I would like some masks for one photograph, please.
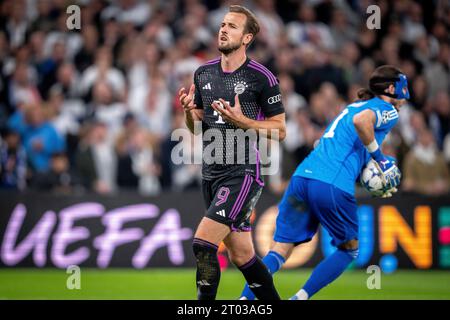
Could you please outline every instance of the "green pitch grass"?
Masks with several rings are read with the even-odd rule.
[[[92,269],[81,269],[81,290],[70,290],[65,286],[69,276],[64,270],[46,269],[1,269],[0,274],[0,299],[148,299],[152,300],[163,299],[168,300],[189,299],[195,299],[195,271],[191,269],[149,269],[145,270],[115,269],[102,270]],[[368,290],[366,283],[369,275],[363,270],[349,270],[336,281],[317,294],[313,299],[450,299],[450,271],[411,271],[401,270],[389,275],[381,274],[381,290]],[[311,270],[300,269],[298,270],[284,270],[275,275],[275,282],[282,299],[287,299],[298,290],[310,274]],[[217,298],[234,300],[238,297],[244,281],[241,273],[234,268],[223,272]]]

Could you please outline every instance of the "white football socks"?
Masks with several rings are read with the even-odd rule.
[[[307,292],[304,290],[302,289],[298,291],[295,295],[297,298],[297,300],[308,300],[309,297]]]

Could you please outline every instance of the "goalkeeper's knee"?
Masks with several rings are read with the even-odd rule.
[[[338,249],[344,252],[349,255],[352,259],[356,259],[358,257],[359,253],[359,244],[358,240],[354,239],[340,245]]]
[[[341,250],[348,254],[353,260],[357,258],[359,254],[359,250],[358,248],[356,249],[339,249]]]
[[[211,299],[215,299],[220,278],[220,267],[217,255],[217,246],[205,240],[194,238],[192,247],[196,259],[197,267],[197,272],[196,277],[198,293],[198,299],[202,300]]]

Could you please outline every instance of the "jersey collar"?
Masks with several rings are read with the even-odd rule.
[[[378,97],[374,97],[373,99],[374,99],[378,102],[382,104],[388,105],[389,106],[393,109],[395,109],[395,108],[391,103],[387,102],[382,99]]]
[[[250,60],[250,59],[247,55],[247,57],[243,64],[237,68],[237,69],[232,72],[223,72],[221,65],[221,59],[218,64],[219,72],[221,76],[226,76],[234,74],[241,70],[242,68],[246,67]]]

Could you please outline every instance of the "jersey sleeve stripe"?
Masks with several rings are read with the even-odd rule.
[[[210,65],[215,64],[219,62],[221,58],[219,58],[221,57],[217,58],[207,61],[204,65]]]
[[[263,69],[255,65],[251,64],[248,65],[248,66],[262,73],[269,79],[269,83],[270,87],[272,87],[277,84],[276,83],[274,79],[273,77],[272,79],[273,74],[272,77],[269,72],[271,71],[266,71]]]
[[[270,70],[265,66],[258,62],[254,60],[251,60],[250,63],[254,65],[258,66],[269,73],[275,80],[276,78]]]
[[[252,60],[249,64],[253,66],[255,66],[264,71],[269,75],[273,82],[273,85],[277,84],[278,82],[276,78],[271,71],[261,64],[257,62]]]
[[[381,126],[382,120],[381,112],[378,110],[376,110],[377,120],[376,128],[379,128]]]

